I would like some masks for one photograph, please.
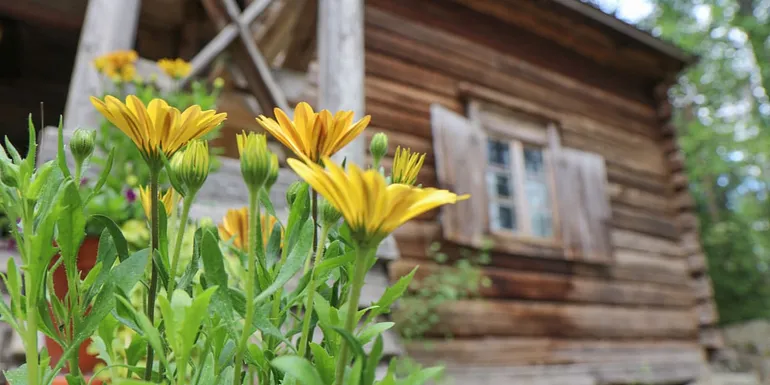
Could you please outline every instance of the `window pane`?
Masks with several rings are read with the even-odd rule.
[[[544,169],[543,153],[542,149],[534,147],[524,147],[523,151],[526,174],[531,175],[540,175],[543,173]]]
[[[509,167],[510,159],[510,154],[509,147],[508,143],[493,139],[488,139],[488,149],[489,163],[505,167],[505,168]]]
[[[511,182],[511,178],[510,174],[503,173],[491,171],[487,172],[487,181],[488,185],[489,193],[492,197],[511,198],[513,195],[513,186]]]
[[[517,225],[516,222],[516,216],[514,207],[507,205],[496,203],[490,204],[491,224],[493,228],[497,229],[512,230],[510,231],[516,230]]]
[[[549,237],[553,235],[552,224],[551,204],[548,186],[544,180],[527,178],[525,185],[527,202],[533,235],[541,237]]]
[[[534,235],[540,237],[551,237],[553,233],[552,219],[550,211],[541,211],[535,212],[532,216],[532,230]]]

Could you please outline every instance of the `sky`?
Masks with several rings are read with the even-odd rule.
[[[628,22],[634,23],[648,15],[653,11],[653,4],[648,0],[599,0],[595,3],[599,3],[603,10],[610,13],[617,10],[617,17],[618,17]]]

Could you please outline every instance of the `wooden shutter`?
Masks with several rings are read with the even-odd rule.
[[[470,120],[438,104],[432,104],[431,109],[431,119],[437,175],[440,187],[461,194],[471,194],[471,198],[454,205],[442,206],[441,221],[444,238],[461,244],[478,247],[482,247],[484,236],[488,229],[487,195],[485,180],[487,138],[482,129]]]
[[[611,214],[607,185],[605,163],[603,158],[597,154],[566,148],[562,148],[552,152],[556,185],[557,204],[559,212],[560,234],[566,257],[570,259],[601,263],[610,261],[612,257],[608,227]]]

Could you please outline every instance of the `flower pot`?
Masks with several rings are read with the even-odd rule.
[[[77,267],[81,274],[81,279],[85,277],[88,273],[96,264],[98,245],[99,241],[98,237],[87,236],[84,240],[80,248],[78,255]],[[96,365],[101,362],[96,356],[88,354],[87,349],[91,342],[90,337],[83,342],[79,348],[79,366],[82,373],[91,373]],[[59,299],[64,299],[68,291],[68,287],[66,271],[63,265],[60,265],[53,274],[53,278],[54,292]],[[51,358],[50,365],[55,366],[62,359],[68,359],[62,356],[64,350],[52,339],[45,337],[45,343],[48,354]],[[53,259],[52,264],[58,257],[58,256]]]

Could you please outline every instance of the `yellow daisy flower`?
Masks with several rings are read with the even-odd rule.
[[[150,188],[147,186],[141,186],[140,189],[140,200],[146,216],[147,220],[151,220],[151,197]],[[167,215],[170,215],[176,203],[176,195],[173,189],[169,188],[164,195],[159,193],[158,199],[162,202],[165,209]]]
[[[129,95],[124,103],[112,96],[107,96],[104,101],[91,96],[91,102],[103,116],[133,140],[148,163],[157,165],[160,158],[158,150],[162,151],[169,159],[190,141],[202,137],[224,121],[227,117],[227,113],[217,113],[213,110],[202,111],[199,105],[192,106],[181,112],[161,99],[153,99],[146,107],[135,95]]]
[[[329,157],[338,151],[353,140],[366,128],[370,121],[369,114],[353,124],[353,111],[340,111],[333,115],[327,110],[323,110],[317,113],[306,102],[301,102],[295,108],[293,121],[289,119],[286,113],[278,108],[273,109],[277,119],[267,118],[261,114],[257,119],[260,125],[283,144],[301,158],[316,162],[323,157]]]
[[[239,209],[232,209],[228,210],[220,225],[218,226],[218,230],[221,240],[226,241],[233,240],[233,245],[244,252],[248,252],[248,207],[243,207]],[[261,225],[263,245],[267,244],[277,220],[274,216],[267,214],[261,214]],[[283,236],[283,230],[281,230],[281,236]]]
[[[458,201],[468,199],[469,195],[460,196],[449,191],[432,188],[418,188],[403,184],[395,184],[387,185],[383,176],[376,170],[363,171],[352,163],[347,173],[329,158],[324,158],[323,162],[328,170],[315,163],[306,163],[290,158],[288,163],[292,169],[342,214],[358,241],[368,246],[374,245],[405,222],[425,212],[446,204],[453,204]]]
[[[423,164],[426,154],[412,153],[410,149],[403,149],[399,146],[396,151],[392,167],[392,183],[398,183],[410,185],[414,185],[416,183],[418,174]]]
[[[192,68],[190,63],[180,58],[174,59],[170,59],[166,58],[158,61],[157,64],[160,69],[169,76],[175,79],[180,79],[185,77],[191,72]]]

